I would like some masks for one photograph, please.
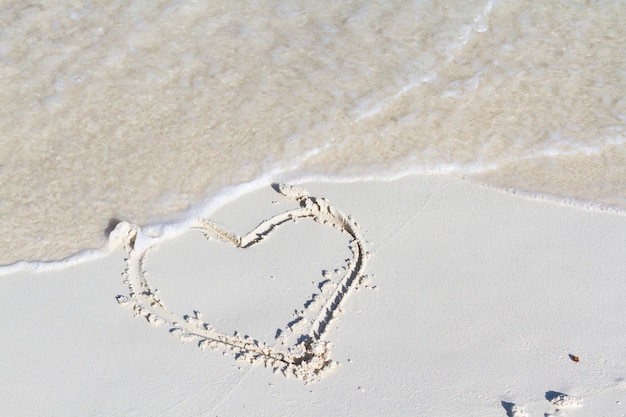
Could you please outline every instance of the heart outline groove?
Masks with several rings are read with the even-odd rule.
[[[192,315],[179,316],[168,310],[154,288],[149,284],[145,261],[150,251],[156,244],[143,248],[136,248],[136,239],[141,230],[138,226],[125,223],[121,226],[123,246],[127,254],[123,280],[129,291],[128,295],[120,295],[116,297],[119,304],[131,308],[136,317],[142,317],[154,325],[167,325],[171,334],[183,342],[195,341],[201,349],[220,349],[224,352],[232,351],[236,359],[251,363],[260,363],[286,376],[294,376],[306,383],[315,381],[327,374],[338,365],[330,358],[329,343],[325,338],[330,324],[337,312],[341,312],[341,304],[352,290],[361,287],[368,287],[367,276],[362,273],[371,254],[365,250],[365,241],[356,222],[349,216],[329,204],[327,200],[311,196],[304,189],[281,184],[274,187],[284,197],[298,202],[299,207],[276,215],[262,222],[247,234],[240,236],[207,219],[200,218],[190,227],[203,233],[207,239],[217,239],[231,244],[240,249],[248,248],[261,242],[279,226],[302,219],[310,219],[322,225],[331,227],[350,236],[349,246],[352,256],[343,268],[343,272],[336,270],[340,278],[334,281],[327,278],[328,273],[324,270],[318,286],[319,292],[304,304],[304,308],[296,313],[296,318],[278,331],[274,346],[246,336],[242,336],[235,331],[232,335],[220,332],[204,321],[201,313],[195,310]]]

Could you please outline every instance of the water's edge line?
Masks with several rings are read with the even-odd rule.
[[[585,211],[613,215],[626,216],[626,209],[590,201],[554,196],[546,193],[526,191],[511,187],[498,187],[474,178],[469,174],[435,172],[431,173],[406,171],[397,173],[390,173],[384,176],[379,175],[365,176],[361,175],[349,176],[309,175],[280,174],[278,179],[271,175],[267,175],[252,181],[235,186],[226,187],[219,193],[195,204],[189,209],[181,213],[179,221],[147,224],[141,228],[142,232],[137,245],[148,246],[178,236],[184,232],[199,218],[207,217],[221,208],[244,195],[270,185],[275,182],[283,182],[295,185],[315,182],[341,184],[363,182],[389,182],[412,176],[455,178],[476,186],[511,195],[528,200],[558,205]],[[100,248],[85,249],[63,259],[43,261],[39,260],[19,261],[5,265],[0,265],[0,276],[8,275],[20,272],[38,272],[56,271],[80,264],[104,258],[122,245],[122,239],[113,230],[104,245]]]

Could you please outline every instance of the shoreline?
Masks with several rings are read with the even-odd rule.
[[[388,183],[403,180],[407,178],[442,178],[448,180],[466,182],[471,187],[483,188],[533,202],[543,203],[593,213],[600,213],[618,216],[626,216],[626,210],[616,206],[573,198],[558,197],[547,193],[527,191],[511,187],[503,188],[485,182],[479,177],[475,178],[471,175],[457,175],[413,173],[403,173],[396,175],[391,175],[382,179],[376,179],[359,176],[354,178],[348,177],[333,178],[317,175],[300,178],[290,181],[288,176],[285,183],[296,186],[314,183],[342,186],[348,184]],[[255,181],[227,188],[218,195],[195,204],[181,214],[179,220],[147,224],[141,228],[145,237],[149,240],[149,235],[158,240],[166,240],[181,234],[199,218],[205,218],[249,194],[269,187],[274,182],[262,178]],[[114,225],[109,224],[108,236],[101,247],[84,249],[62,259],[46,260],[21,260],[0,266],[0,277],[24,271],[42,273],[58,270],[86,262],[93,262],[108,256],[121,243],[114,233]],[[116,223],[123,223],[125,219],[116,219]]]
[[[202,343],[175,329],[181,326],[152,319],[120,304],[118,296],[129,296],[123,277],[127,252],[118,244],[103,258],[48,272],[17,272],[0,278],[4,323],[0,353],[6,358],[1,375],[0,413],[5,414],[57,415],[78,414],[154,415],[158,413],[228,415],[254,410],[256,416],[310,410],[317,415],[344,414],[373,415],[383,412],[407,415],[419,410],[429,415],[475,415],[490,416],[555,414],[559,408],[571,416],[596,415],[619,416],[626,402],[626,363],[620,348],[626,344],[626,287],[623,283],[626,218],[525,199],[452,178],[415,176],[390,181],[350,184],[316,182],[298,185],[347,215],[362,231],[365,250],[372,254],[362,273],[367,277],[361,286],[347,286],[345,299],[335,306],[322,339],[326,347],[312,357],[333,361],[327,373],[306,383],[293,373],[289,378],[255,359],[223,346],[202,351]],[[323,283],[335,279],[332,271],[343,271],[352,237],[305,218],[270,230],[262,242],[243,251],[216,238],[207,241],[202,233],[190,231],[158,244],[142,266],[166,310],[189,325],[208,324],[220,335],[232,335],[278,348],[305,330],[318,301],[330,300]],[[250,192],[216,210],[209,218],[240,237],[263,222],[299,206],[268,187]]]

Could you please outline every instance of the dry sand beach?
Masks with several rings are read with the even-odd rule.
[[[409,177],[387,182],[301,184],[312,196],[322,196],[360,225],[365,249],[372,254],[362,272],[367,279],[348,287],[346,297],[336,306],[320,339],[324,346],[300,364],[284,368],[285,362],[268,363],[259,345],[275,356],[289,350],[294,334],[308,334],[312,316],[324,303],[311,304],[311,297],[331,298],[319,283],[341,278],[353,237],[305,217],[273,229],[257,244],[242,250],[223,240],[207,240],[200,229],[160,242],[144,264],[151,291],[156,290],[164,309],[152,309],[153,319],[117,302],[116,296],[130,296],[122,276],[125,254],[120,236],[109,257],[46,273],[20,272],[0,280],[3,310],[1,414],[12,415],[469,415],[493,416],[592,415],[620,416],[625,412],[626,289],[623,284],[626,217],[533,201],[447,177]],[[253,229],[260,221],[297,208],[298,204],[266,186],[228,204],[210,217],[239,235]],[[236,336],[252,345],[242,348],[220,336]],[[211,325],[211,334],[196,326],[195,318]],[[214,340],[214,349],[200,349],[207,340]],[[319,374],[320,358],[331,361]],[[292,323],[300,314],[307,323]]]
[[[397,416],[572,417],[626,415],[626,75],[626,11],[623,2],[464,1],[308,2],[267,0],[227,2],[154,1],[54,2],[43,4],[9,1],[0,4],[0,390],[0,416]]]

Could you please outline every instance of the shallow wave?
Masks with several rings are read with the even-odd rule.
[[[0,150],[0,237],[4,248],[0,263],[27,270],[79,253],[73,259],[97,256],[107,244],[107,225],[116,219],[173,230],[189,218],[207,212],[250,189],[275,181],[320,178],[336,180],[383,179],[413,173],[458,175],[502,189],[580,205],[587,208],[626,209],[626,102],[624,9],[619,1],[586,6],[573,2],[557,5],[528,0],[512,4],[484,1],[444,3],[398,1],[375,5],[365,2],[288,5],[271,0],[229,9],[206,4],[155,2],[148,9],[120,1],[73,10],[52,2],[45,10],[19,2],[1,12],[0,73],[5,83],[0,95],[3,146]]]

